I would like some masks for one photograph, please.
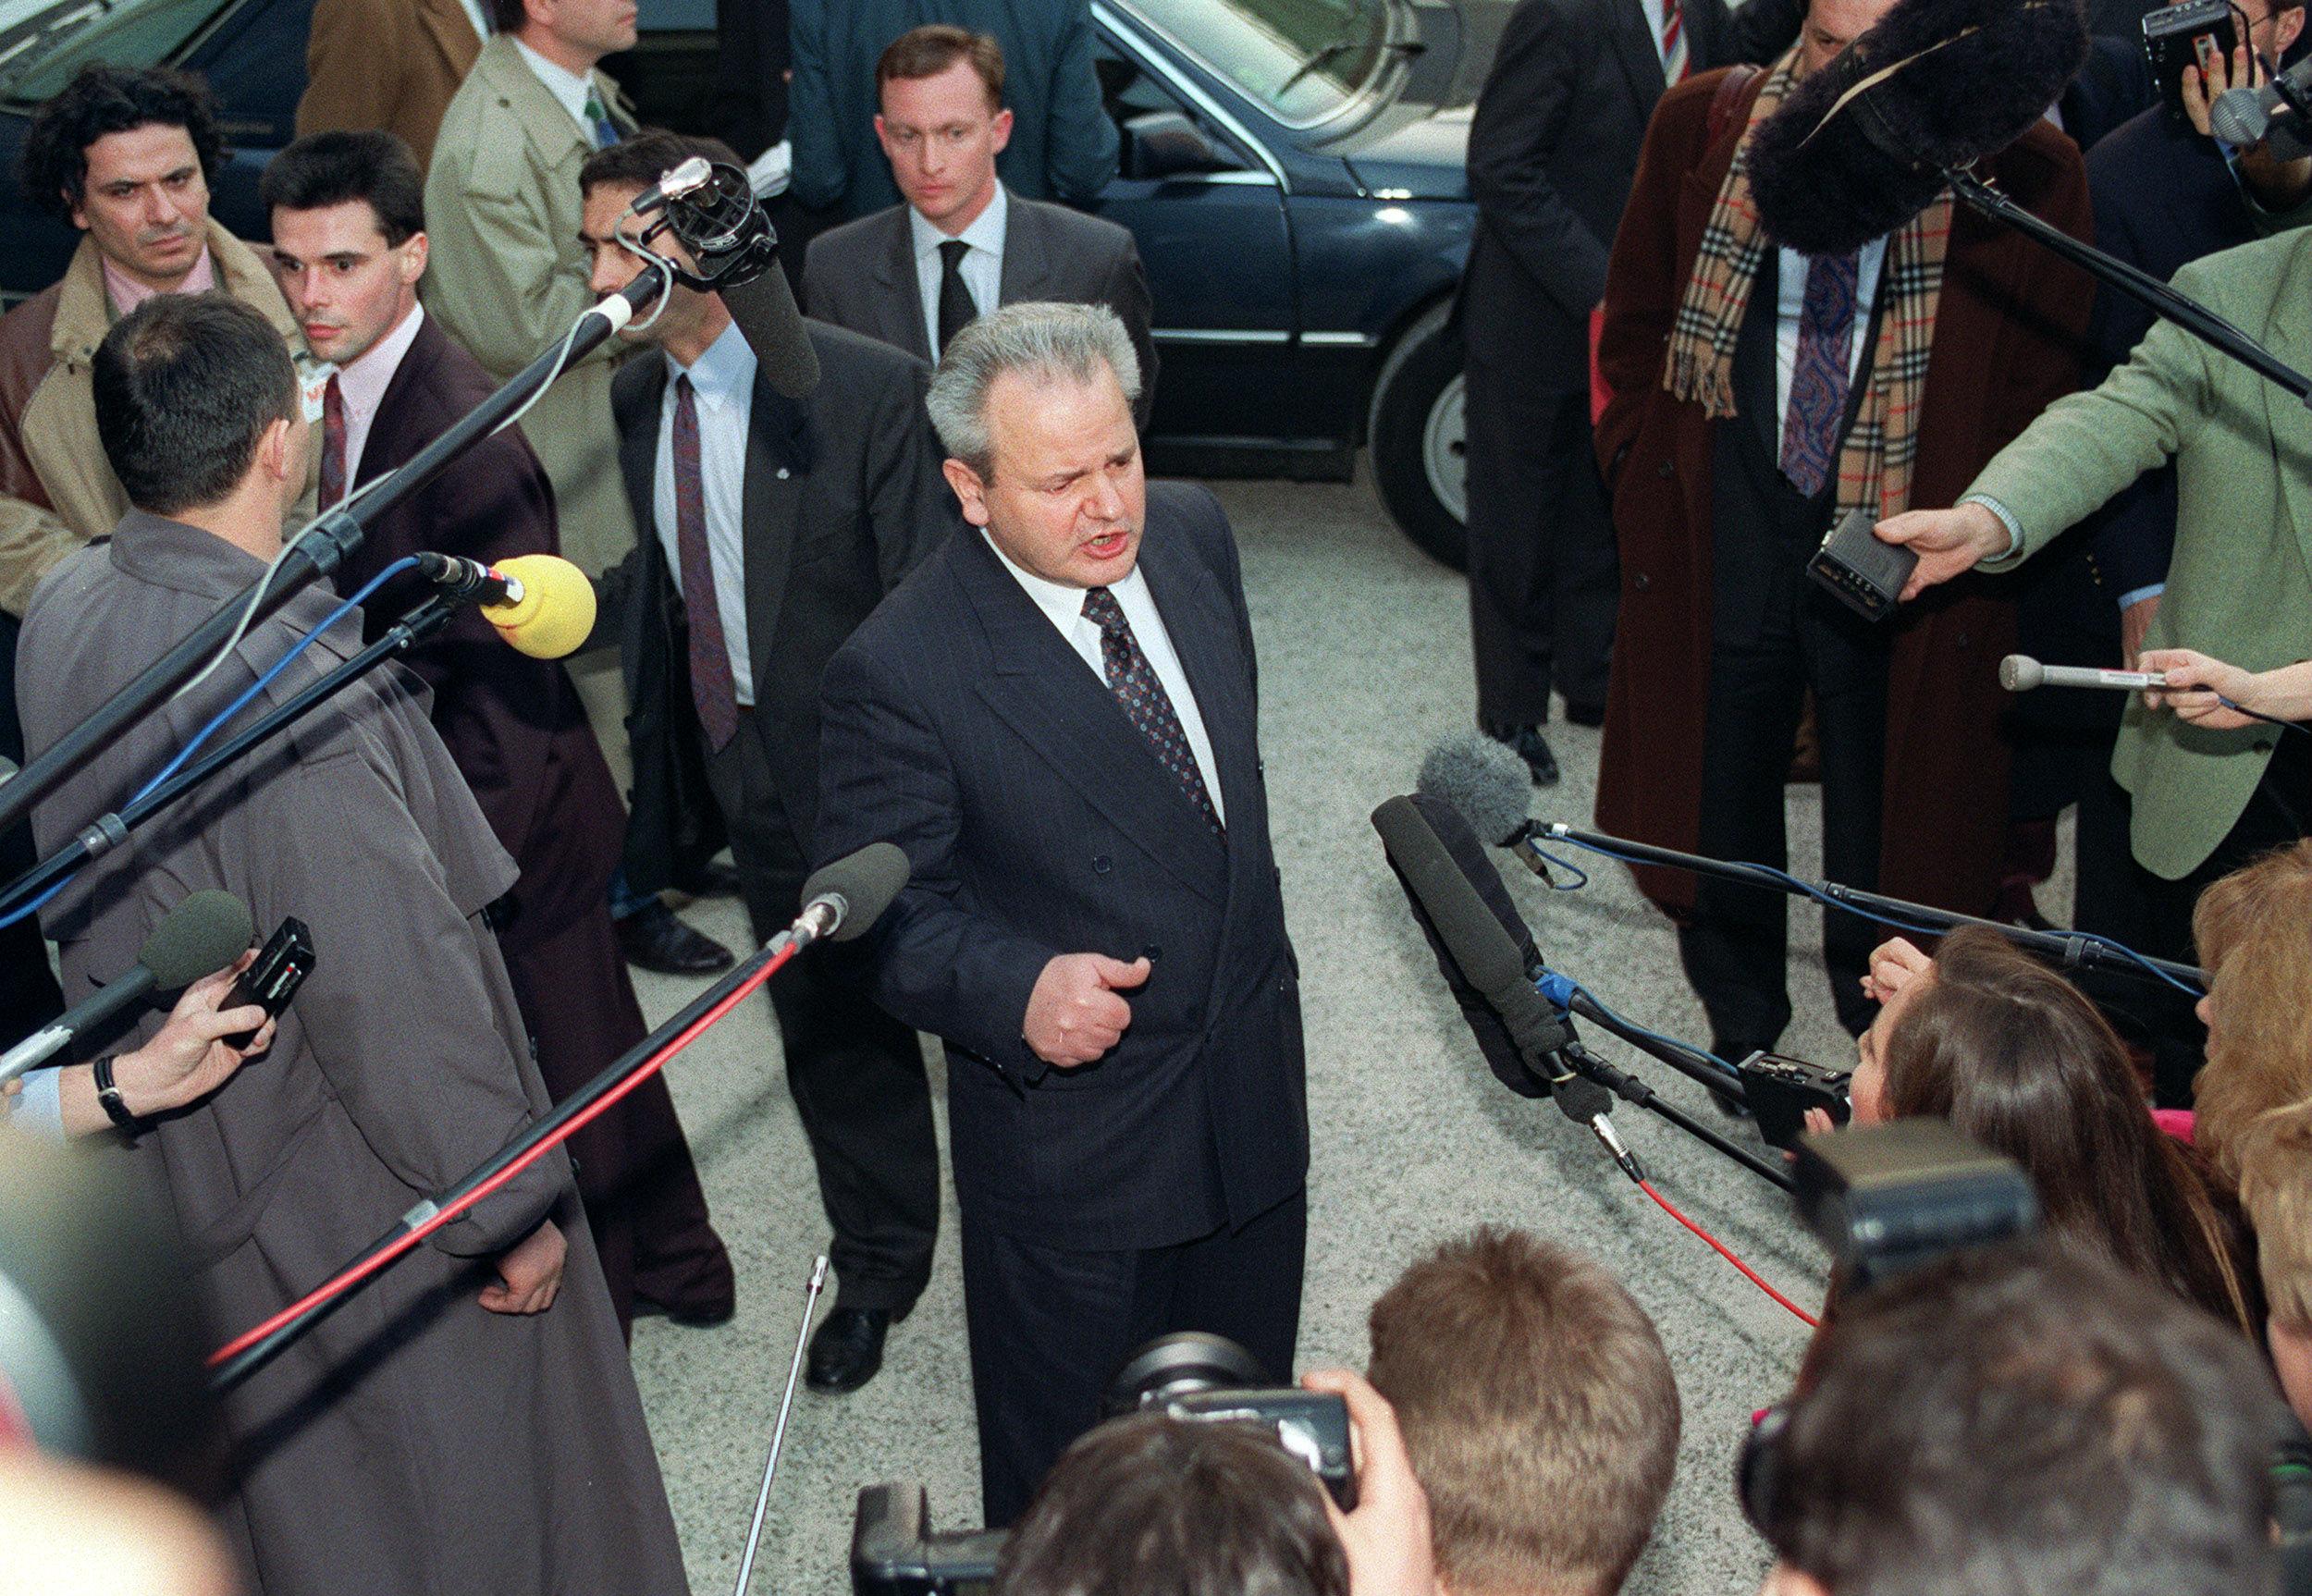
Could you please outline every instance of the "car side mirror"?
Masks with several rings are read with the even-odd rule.
[[[1124,166],[1125,176],[1140,179],[1157,179],[1234,169],[1236,164],[1224,155],[1193,122],[1177,111],[1151,111],[1134,116],[1124,124],[1125,153]]]

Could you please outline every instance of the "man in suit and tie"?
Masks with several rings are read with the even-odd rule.
[[[1306,1232],[1307,1116],[1297,964],[1286,934],[1257,738],[1256,662],[1235,542],[1221,507],[1201,487],[1146,483],[1131,412],[1137,358],[1120,321],[1103,307],[1027,302],[992,312],[959,334],[933,379],[928,403],[966,522],[837,652],[824,675],[818,855],[830,859],[877,840],[900,844],[912,863],[911,880],[867,939],[879,1001],[899,1020],[944,1037],[969,1336],[988,1522],[1007,1524],[1067,1443],[1096,1421],[1101,1391],[1124,1357],[1150,1336],[1185,1329],[1226,1334],[1286,1379],[1296,1342]]]
[[[1004,105],[1006,69],[1001,46],[992,36],[937,23],[904,34],[884,51],[874,68],[880,106],[874,128],[905,202],[814,238],[805,269],[805,302],[811,314],[907,350],[933,363],[957,331],[981,311],[1029,300],[1107,304],[1125,322],[1141,363],[1142,386],[1135,419],[1144,426],[1151,410],[1157,359],[1150,331],[1151,297],[1131,233],[1111,222],[1011,192],[998,176],[998,159],[1015,128],[1015,113]]]
[[[449,104],[472,67],[491,30],[485,0],[315,0],[307,48],[308,82],[295,112],[295,132],[301,137],[322,131],[385,129],[410,144],[423,172]]]
[[[789,132],[793,144],[793,196],[806,207],[855,218],[888,207],[902,197],[870,133],[877,108],[876,60],[890,43],[910,30],[936,20],[995,37],[1011,66],[1010,100],[1017,119],[1002,164],[1003,178],[1015,193],[1083,204],[1095,201],[1118,169],[1119,134],[1105,107],[1094,64],[1093,35],[1087,0],[793,0]]]
[[[646,1030],[612,927],[606,892],[625,825],[617,791],[563,666],[517,654],[470,607],[402,657],[431,688],[431,719],[520,876],[490,916],[547,1090],[559,1102],[642,1039]],[[268,165],[260,188],[270,215],[274,272],[311,348],[334,365],[324,386],[321,473],[327,503],[402,466],[498,386],[416,301],[428,253],[420,174],[409,148],[390,132],[321,133],[294,142]],[[721,1322],[733,1311],[732,1277],[664,1081],[655,1076],[572,1138],[581,1193],[621,1328],[631,1323],[636,1303],[690,1323]],[[551,488],[522,432],[509,429],[484,440],[375,526],[336,574],[341,591],[358,588],[398,559],[432,549],[487,563],[525,553],[560,553]],[[414,572],[391,583],[365,606],[364,632],[374,641],[428,590]]]
[[[792,923],[809,866],[818,789],[818,684],[825,661],[900,579],[956,525],[921,403],[927,370],[910,356],[836,328],[808,327],[822,376],[808,400],[787,399],[769,387],[719,296],[676,287],[657,316],[626,334],[654,350],[622,368],[612,389],[622,478],[645,537],[603,580],[596,643],[618,643],[631,701],[635,778],[625,870],[635,890],[655,890],[730,842],[755,934],[765,939]],[[889,1324],[906,1314],[928,1279],[938,1212],[938,1157],[921,1050],[913,1031],[875,1008],[853,949],[821,949],[770,984],[792,1090],[817,1166],[840,1284],[837,1303],[813,1339],[807,1377],[821,1391],[855,1390],[876,1373]],[[653,132],[596,153],[582,169],[583,228],[597,295],[624,287],[641,264],[613,235],[630,202],[690,155],[733,159],[719,142]]]
[[[1555,684],[1573,722],[1593,727],[1603,722],[1617,584],[1613,531],[1592,447],[1588,350],[1592,319],[1604,296],[1609,249],[1629,192],[1648,120],[1666,84],[1738,57],[1722,0],[1522,0],[1508,18],[1470,126],[1467,169],[1480,214],[1457,306],[1466,350],[1469,572],[1480,725],[1522,755],[1537,786],[1556,783],[1558,767],[1544,734]]]

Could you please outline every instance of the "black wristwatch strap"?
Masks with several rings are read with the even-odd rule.
[[[114,1055],[105,1055],[94,1062],[92,1074],[98,1099],[111,1122],[132,1140],[143,1123],[127,1109],[124,1099],[113,1076]]]

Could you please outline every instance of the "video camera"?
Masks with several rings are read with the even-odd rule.
[[[1344,1512],[1355,1506],[1355,1475],[1347,1404],[1337,1395],[1273,1385],[1256,1359],[1241,1346],[1219,1335],[1190,1332],[1160,1337],[1134,1352],[1113,1376],[1102,1404],[1102,1420],[1150,1410],[1187,1421],[1248,1424],[1273,1434],[1280,1447],[1308,1466]],[[921,1486],[889,1482],[862,1489],[857,1499],[851,1559],[855,1596],[975,1596],[990,1588],[1009,1531],[985,1528],[936,1532],[930,1527],[928,1494]]]

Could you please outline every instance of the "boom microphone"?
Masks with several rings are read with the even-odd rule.
[[[504,641],[518,651],[535,658],[559,659],[575,652],[595,628],[597,600],[591,582],[574,564],[557,556],[540,553],[511,557],[492,566],[461,557],[425,551],[416,556],[420,574],[433,581],[451,603],[475,603]]]
[[[2002,659],[1998,668],[1999,686],[2011,693],[2028,692],[2043,686],[2112,689],[2134,691],[2165,688],[2165,673],[2108,669],[2042,663],[2028,656],[2012,653]]]
[[[154,991],[177,989],[228,965],[249,947],[254,925],[242,901],[223,890],[205,890],[188,894],[168,911],[140,949],[138,964],[0,1057],[0,1084],[17,1077],[63,1049],[79,1034],[100,1025],[133,1001]]]
[[[820,380],[818,361],[784,273],[777,263],[778,239],[743,171],[727,164],[712,163],[705,178],[688,180],[690,162],[661,178],[666,215],[673,232],[696,264],[698,277],[720,298],[771,387],[789,399],[807,398]]]
[[[1881,20],[1796,88],[1752,138],[1749,173],[1761,227],[1776,242],[1809,254],[1845,254],[1899,227],[1930,204],[1946,183],[1945,172],[1996,153],[2022,136],[2056,102],[2086,55],[2089,39],[2078,0],[1900,0]]]
[[[803,909],[793,927],[796,934],[813,939],[827,938],[839,941],[853,939],[869,928],[905,885],[912,871],[904,851],[889,841],[878,841],[820,867],[803,885]]]

